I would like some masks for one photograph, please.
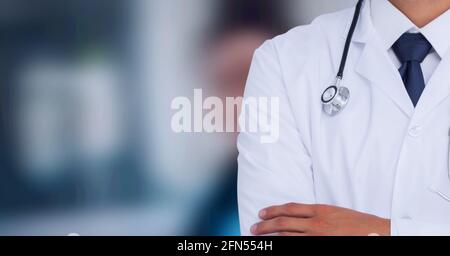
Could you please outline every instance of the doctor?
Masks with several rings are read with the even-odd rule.
[[[450,182],[449,159],[450,99],[450,0],[366,0],[361,2],[361,12],[356,8],[319,17],[311,25],[298,27],[285,34],[267,42],[256,51],[246,87],[245,97],[278,97],[280,101],[280,137],[274,144],[260,144],[260,133],[242,132],[238,140],[239,156],[239,206],[242,235],[264,235],[268,234],[291,235],[450,235]],[[348,37],[348,56],[344,51]],[[330,85],[337,85],[326,91]]]

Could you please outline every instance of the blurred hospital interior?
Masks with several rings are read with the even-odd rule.
[[[349,0],[64,0],[0,0],[0,223],[0,235],[65,235],[74,233],[82,235],[240,235],[236,193],[237,164],[236,133],[175,133],[170,127],[172,115],[171,102],[175,97],[193,97],[194,88],[203,89],[204,95],[221,98],[242,96],[253,53],[263,42],[296,26],[309,23],[318,15],[352,6],[355,1]]]

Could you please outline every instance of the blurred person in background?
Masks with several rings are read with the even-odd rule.
[[[0,234],[64,235],[70,232],[78,232],[82,235],[113,234],[170,234],[239,235],[236,195],[236,134],[220,134],[223,143],[215,143],[218,135],[176,136],[167,126],[170,116],[169,101],[199,85],[198,80],[210,79],[204,91],[208,96],[237,97],[242,95],[253,52],[265,40],[285,31],[291,10],[296,18],[305,16],[314,1],[288,0],[284,1],[268,0],[175,1],[157,0],[152,1],[100,0],[43,0],[34,2],[26,0],[0,0],[0,69],[2,76],[0,89]],[[197,75],[198,47],[203,55],[205,64]],[[142,150],[139,145],[152,144],[152,150]],[[218,148],[226,148],[226,153],[222,160],[222,151],[211,153]],[[146,74],[140,88],[140,69]],[[150,134],[156,134],[148,143],[145,138]],[[210,27],[209,33],[205,33],[204,27]],[[121,209],[128,213],[120,216]],[[323,8],[315,8],[318,13]]]
[[[261,0],[222,0],[218,5],[219,14],[210,38],[207,42],[206,62],[207,78],[212,87],[205,90],[210,96],[220,97],[224,103],[227,97],[242,97],[252,58],[254,52],[264,41],[285,30],[286,23],[282,15],[283,1]],[[198,218],[194,225],[193,235],[211,236],[220,235],[239,235],[239,221],[237,205],[237,195],[236,191],[237,185],[237,152],[235,145],[237,137],[237,133],[224,133],[226,142],[222,146],[229,148],[229,157],[220,167],[222,175],[218,177],[222,180],[219,186],[207,199],[203,206],[199,208]],[[237,123],[238,112],[235,120],[226,120],[224,121]]]

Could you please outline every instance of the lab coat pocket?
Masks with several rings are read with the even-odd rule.
[[[448,158],[449,164],[446,169],[437,173],[433,180],[433,182],[430,188],[433,191],[449,202],[450,202],[450,151],[449,154]]]
[[[448,173],[445,174],[447,175],[441,175],[441,177],[436,180],[430,188],[431,188],[431,190],[435,192],[446,200],[450,202],[450,183]]]

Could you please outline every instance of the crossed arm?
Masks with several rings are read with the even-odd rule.
[[[390,236],[390,220],[379,218],[379,217],[343,208],[325,205],[310,205],[290,203],[285,205],[269,207],[260,211],[259,215],[261,222],[254,224],[251,228],[252,235],[260,235],[277,234],[283,236],[367,236],[371,235]]]

